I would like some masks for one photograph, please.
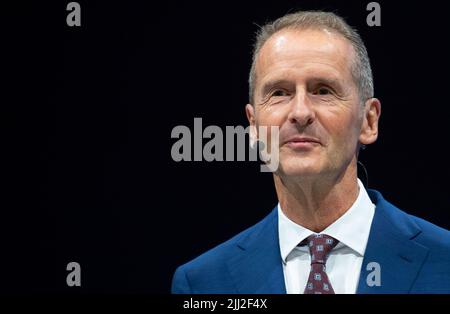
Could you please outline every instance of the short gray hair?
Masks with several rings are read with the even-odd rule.
[[[253,105],[253,101],[256,76],[255,70],[257,57],[260,50],[267,40],[276,33],[284,29],[320,29],[325,28],[336,33],[341,35],[349,41],[352,45],[356,54],[356,60],[354,60],[351,71],[352,76],[358,88],[360,99],[363,105],[367,99],[373,97],[374,93],[373,80],[369,57],[365,46],[359,34],[340,17],[334,13],[330,12],[316,11],[299,11],[281,17],[272,22],[261,27],[257,33],[253,51],[252,64],[249,76],[249,102]]]

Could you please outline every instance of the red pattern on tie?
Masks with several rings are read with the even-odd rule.
[[[332,237],[325,234],[313,234],[306,239],[306,244],[308,245],[311,257],[311,268],[308,280],[303,294],[334,294],[334,291],[326,273],[326,262],[329,252],[337,245],[338,241]]]

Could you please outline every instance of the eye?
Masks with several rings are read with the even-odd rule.
[[[332,94],[331,90],[329,88],[325,87],[320,87],[314,91],[313,94],[316,95],[322,95],[320,96],[328,95]]]
[[[284,90],[276,90],[271,94],[272,98],[273,96],[278,97],[288,96],[288,93]]]

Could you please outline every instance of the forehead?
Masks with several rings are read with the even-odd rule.
[[[351,43],[341,35],[329,31],[325,29],[319,30],[308,30],[285,29],[271,36],[264,44],[260,50],[256,62],[257,83],[273,77],[282,76],[284,77],[311,74],[316,76],[319,75],[330,76],[337,79],[344,80],[351,78],[351,66],[355,53]]]

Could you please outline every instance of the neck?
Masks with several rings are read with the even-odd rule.
[[[350,208],[357,198],[359,191],[357,180],[356,157],[344,171],[338,174],[296,178],[283,176],[279,174],[274,174],[275,187],[282,211],[289,219],[302,226],[315,232],[321,232],[345,213]]]

